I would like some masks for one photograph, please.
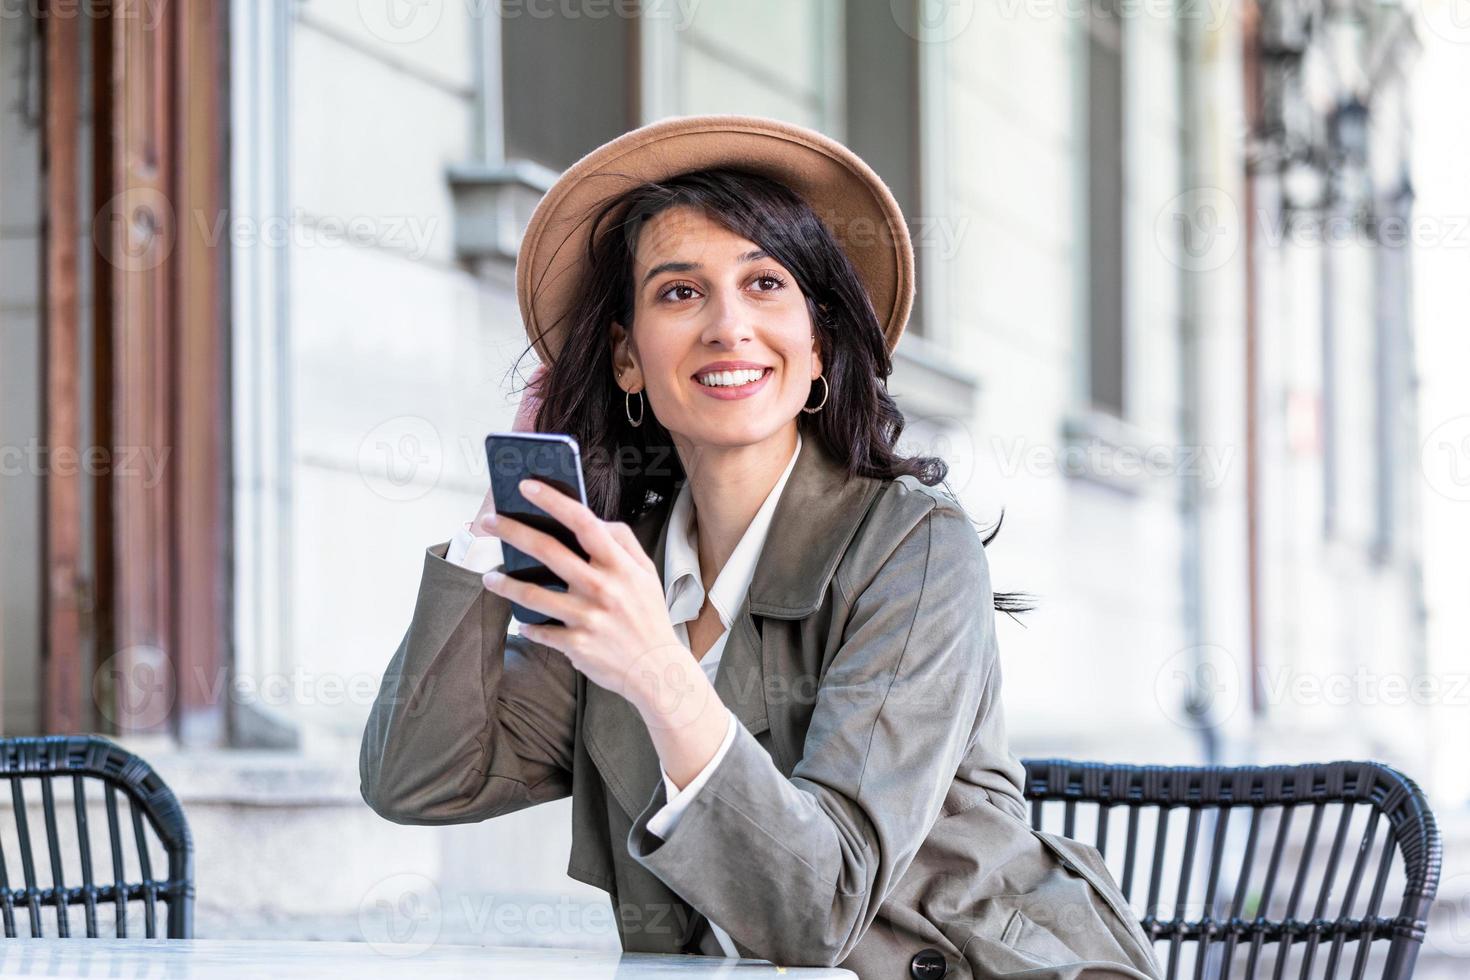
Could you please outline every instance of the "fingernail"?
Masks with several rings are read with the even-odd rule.
[[[483,576],[483,580],[486,585],[497,585],[504,577],[502,573],[492,571],[487,573]]]
[[[533,496],[539,493],[541,488],[538,482],[530,480],[523,480],[520,484],[520,488],[523,493],[529,496]]]
[[[483,517],[481,521],[482,525],[487,528],[491,528],[496,526],[498,522],[498,516],[494,514],[490,514]]]

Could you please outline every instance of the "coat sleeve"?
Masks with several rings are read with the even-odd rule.
[[[934,824],[959,764],[978,729],[997,656],[992,593],[983,545],[961,510],[947,503],[933,508],[915,524],[852,603],[839,647],[819,685],[802,756],[788,779],[743,724],[728,752],[665,841],[647,831],[647,819],[665,802],[662,784],[630,830],[627,847],[634,858],[756,955],[786,966],[837,966],[855,949]]]
[[[474,822],[570,795],[575,721],[575,667],[556,650],[509,632],[510,601],[485,589],[480,573],[446,561],[444,544],[427,549],[416,605],[409,628],[389,663],[365,727],[359,761],[362,797],[375,812],[396,823],[421,825]]]

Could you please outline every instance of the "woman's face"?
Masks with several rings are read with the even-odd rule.
[[[633,330],[613,323],[614,363],[620,386],[627,392],[643,391],[647,406],[685,452],[707,446],[734,447],[771,440],[793,424],[823,369],[806,300],[792,273],[752,242],[726,229],[696,208],[681,205],[659,213],[643,225],[636,244],[633,268],[635,301]],[[741,365],[733,374],[719,372],[727,361]]]

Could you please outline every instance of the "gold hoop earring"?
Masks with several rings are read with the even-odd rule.
[[[625,414],[630,425],[634,427],[641,426],[644,416],[645,409],[643,396],[641,392],[638,392],[640,400],[640,410],[638,418],[635,422],[632,416],[630,399],[632,392],[625,392]]]
[[[815,407],[811,408],[803,407],[802,411],[808,413],[815,413],[821,410],[827,400],[830,390],[824,374],[819,375],[818,380],[822,381],[824,388],[824,393],[821,402]]]

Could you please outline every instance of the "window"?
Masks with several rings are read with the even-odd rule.
[[[482,15],[492,31],[499,27],[499,58],[487,51],[482,70],[492,72],[499,63],[500,88],[503,93],[503,160],[532,161],[553,171],[563,170],[586,153],[632,128],[634,39],[636,22],[616,14],[619,5],[610,5],[605,16],[593,17],[589,9],[577,17],[558,12],[562,7],[508,4],[499,17]],[[492,156],[487,162],[501,162]]]

